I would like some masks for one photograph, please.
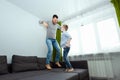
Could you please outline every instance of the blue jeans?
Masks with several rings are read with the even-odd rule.
[[[57,53],[56,55],[55,62],[59,62],[60,56],[60,47],[56,39],[48,38],[47,37],[46,42],[48,49],[48,51],[46,60],[46,64],[50,64],[52,54],[53,50],[53,45],[55,49],[56,49]]]
[[[72,68],[72,66],[70,62],[67,57],[68,53],[69,53],[70,47],[64,47],[66,48],[62,48],[64,49],[63,52],[63,56],[66,67],[67,68]]]

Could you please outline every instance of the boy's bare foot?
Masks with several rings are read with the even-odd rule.
[[[68,69],[65,69],[65,72],[68,72]]]
[[[67,72],[70,72],[75,71],[73,70],[75,69],[71,68],[67,70],[69,71]]]
[[[54,63],[59,67],[61,67],[60,63],[58,62]]]
[[[50,65],[51,64],[46,64],[45,67],[49,70],[51,70],[52,69]]]

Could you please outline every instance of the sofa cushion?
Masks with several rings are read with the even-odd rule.
[[[78,80],[78,74],[76,73],[60,73],[50,72],[48,73],[43,75],[39,75],[27,77],[22,79],[18,79],[21,80]]]
[[[5,56],[0,56],[0,75],[3,74],[9,73],[8,72],[7,61],[7,57]]]
[[[0,80],[18,80],[22,79],[36,76],[45,75],[50,72],[47,70],[42,70],[40,71],[29,71],[16,73],[12,73],[4,75],[0,75]]]
[[[40,70],[41,70],[45,69],[45,66],[46,62],[45,64],[46,58],[38,58],[38,65]]]
[[[37,56],[25,56],[13,55],[12,60],[12,71],[15,72],[27,71],[34,70],[38,70],[39,69],[37,61]]]
[[[84,79],[89,77],[88,70],[86,69],[74,69],[74,71],[68,73],[77,73],[78,75],[79,80],[84,80]],[[51,72],[62,73],[66,73],[64,68],[55,68],[51,70]]]

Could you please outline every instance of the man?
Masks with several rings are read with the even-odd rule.
[[[58,23],[58,16],[57,15],[53,15],[52,21],[46,21],[48,22],[42,21],[39,23],[44,25],[42,26],[45,26],[47,29],[46,43],[48,48],[48,51],[46,61],[46,65],[45,65],[48,70],[51,70],[52,69],[50,65],[51,56],[53,51],[53,45],[54,47],[55,48],[57,52],[55,60],[55,64],[59,67],[61,67],[60,62],[59,64],[60,52],[60,47],[56,39],[56,32],[59,27],[60,30],[60,26],[56,23]]]

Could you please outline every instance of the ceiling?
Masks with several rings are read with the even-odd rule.
[[[26,11],[27,11],[40,18],[41,19],[46,20],[51,19],[53,14],[57,14],[59,17],[59,19],[63,21],[68,19],[72,16],[75,16],[76,14],[80,14],[82,11],[83,13],[91,10],[97,7],[100,7],[106,4],[106,1],[108,4],[109,0],[6,0],[17,6],[25,10]]]

